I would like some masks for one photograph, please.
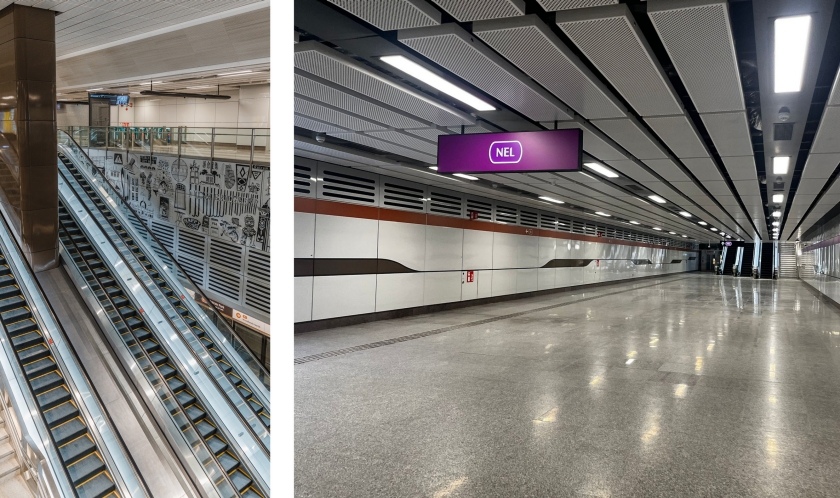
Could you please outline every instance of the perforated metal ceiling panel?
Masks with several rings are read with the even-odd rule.
[[[699,113],[744,110],[744,104],[731,29],[727,3],[720,0],[696,1],[685,7],[686,3],[658,0],[649,0],[648,5],[648,14],[696,108]]]
[[[644,118],[646,122],[675,154],[678,158],[687,158],[708,157],[709,155],[705,146],[700,139],[693,125],[684,114],[679,116],[653,117]]]
[[[554,11],[592,7],[617,4],[619,0],[537,0],[540,5],[547,11]]]
[[[294,117],[294,126],[299,127],[318,132],[347,132],[351,130],[313,119],[301,115],[295,114]]]
[[[520,16],[525,14],[525,4],[524,0],[472,0],[468,1],[460,0],[431,0],[450,14],[457,20],[462,22]]]
[[[404,84],[375,71],[361,63],[315,41],[309,41],[295,45],[295,67],[324,79],[328,80],[403,111],[439,125],[447,126],[474,123],[474,119],[468,115],[419,93]]]
[[[435,128],[429,128],[427,129],[413,129],[405,130],[406,132],[432,141],[437,142],[438,136],[446,134],[453,134],[447,130],[445,131]]]
[[[473,32],[520,69],[547,89],[587,119],[621,117],[626,116],[623,107],[598,79],[535,14],[517,18],[480,22],[473,24]]]
[[[665,153],[640,126],[636,124],[634,120],[628,119],[611,119],[607,120],[593,120],[592,123],[594,125],[638,159],[659,159],[667,157]]]
[[[437,151],[437,145],[436,141],[427,141],[399,131],[373,131],[365,134],[375,137],[407,147],[427,153],[436,157]]]
[[[617,161],[605,161],[608,165],[619,173],[636,181],[641,183],[650,182],[659,182],[658,179],[633,161],[629,160],[619,160]]]
[[[753,152],[749,129],[745,111],[740,111],[727,113],[701,114],[700,116],[710,136],[719,155],[723,157],[730,156],[752,156]]]
[[[829,178],[840,164],[840,153],[824,154],[817,154],[811,153],[806,161],[801,178],[806,179],[811,179],[820,178],[825,179]]]
[[[429,123],[416,120],[404,114],[387,109],[368,100],[357,94],[355,96],[331,85],[320,82],[300,74],[294,74],[294,87],[295,93],[311,98],[380,123],[397,128],[426,127]]]
[[[304,137],[294,136],[294,146],[296,154],[300,151],[306,152],[310,152],[334,158],[352,161],[358,163],[371,164],[386,167],[396,165],[396,162],[385,159],[377,159],[371,154],[366,154],[356,150],[330,144],[321,144],[311,139]]]
[[[705,184],[706,181],[723,181],[722,177],[713,161],[709,158],[685,158],[680,160],[691,172],[696,178]]]
[[[658,174],[670,182],[691,182],[691,180],[674,162],[669,159],[651,159],[643,161],[643,162]]]
[[[455,23],[450,23],[439,26],[399,31],[398,40],[405,44],[533,120],[564,120],[571,119],[571,110],[536,84],[505,60],[474,38]]]
[[[682,107],[663,71],[652,55],[650,48],[636,25],[626,4],[558,12],[555,21],[564,32],[641,116],[682,114]]]
[[[294,112],[327,123],[331,123],[346,129],[357,131],[378,130],[387,129],[379,124],[333,108],[329,106],[320,104],[303,97],[295,96],[294,101]]]
[[[840,152],[840,106],[830,106],[825,108],[822,118],[811,149],[811,154],[820,153],[829,153]]]
[[[757,175],[754,156],[750,155],[751,156],[729,157],[721,157],[722,160],[729,176],[733,180],[750,180],[757,181]]]
[[[407,157],[430,164],[436,164],[436,156],[432,155],[378,138],[359,133],[332,133],[330,135],[379,150],[389,152]]]
[[[423,0],[327,0],[332,3],[384,31],[406,28],[429,26],[440,24],[441,20],[440,12],[435,9]]]
[[[557,129],[583,129],[583,148],[586,153],[602,161],[611,160],[619,160],[626,159],[626,155],[608,143],[602,133],[589,123],[574,121],[557,122]],[[543,122],[542,124],[550,129],[554,129],[554,122]]]

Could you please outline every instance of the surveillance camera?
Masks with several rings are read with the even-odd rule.
[[[326,135],[323,133],[317,133],[315,137],[316,141],[320,143],[324,143],[326,140]]]
[[[789,108],[785,107],[782,107],[779,111],[778,117],[781,122],[787,122],[790,118],[790,112]]]

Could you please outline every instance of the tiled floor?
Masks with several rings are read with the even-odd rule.
[[[296,335],[295,357],[311,359],[295,366],[295,480],[297,497],[405,497],[714,496],[837,496],[840,482],[840,314],[797,280],[772,281],[694,274],[682,275],[470,308],[449,312]],[[426,337],[320,359],[312,355],[426,331],[453,327]]]

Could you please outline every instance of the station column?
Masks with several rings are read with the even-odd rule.
[[[56,79],[55,12],[13,4],[0,11],[0,203],[6,219],[11,226],[32,269],[37,272],[57,266],[58,201],[56,120]]]

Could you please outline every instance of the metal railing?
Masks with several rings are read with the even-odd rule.
[[[58,128],[69,134],[87,153],[92,148],[110,150],[108,149],[150,154],[165,154],[214,160],[247,162],[251,164],[270,163],[270,128],[249,128],[161,127],[103,127],[69,126]]]

